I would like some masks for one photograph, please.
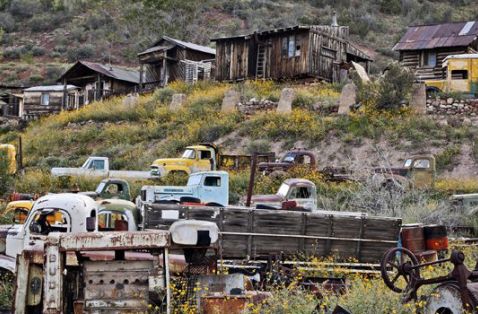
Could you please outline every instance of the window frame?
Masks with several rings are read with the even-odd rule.
[[[422,67],[430,68],[434,68],[437,67],[438,61],[437,57],[437,53],[435,51],[431,51],[425,50],[422,53]],[[434,56],[434,63],[432,66],[429,62],[430,60],[430,56]]]
[[[50,104],[50,93],[46,92],[42,92],[40,98],[40,104],[43,106],[49,106]],[[45,102],[45,98],[46,96],[46,100]]]
[[[286,59],[290,59],[294,58],[302,56],[301,55],[301,45],[297,45],[297,41],[298,37],[295,33],[291,35],[281,36],[281,58]],[[299,47],[299,49],[296,48]]]

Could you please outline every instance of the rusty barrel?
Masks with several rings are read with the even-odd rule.
[[[422,225],[411,225],[402,227],[401,234],[402,246],[408,249],[414,253],[417,253],[425,251],[426,245],[425,247],[424,229]]]
[[[427,250],[433,250],[440,251],[448,249],[448,239],[446,226],[440,225],[430,225],[424,227],[424,231],[426,247]]]

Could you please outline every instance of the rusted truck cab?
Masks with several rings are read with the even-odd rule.
[[[302,166],[309,167],[312,169],[316,168],[317,165],[315,156],[313,152],[307,150],[301,149],[294,149],[287,152],[280,160],[273,162],[262,162],[258,164],[258,170],[264,174],[264,175],[268,175],[274,172],[282,172],[286,171],[295,166]]]
[[[381,176],[380,179],[383,186],[394,185],[398,185],[405,189],[411,188],[426,189],[433,187],[436,179],[436,162],[435,157],[431,154],[425,154],[421,155],[415,155],[405,160],[405,161],[402,167],[394,168],[375,168],[375,174]]]
[[[251,199],[251,205],[257,208],[268,209],[286,209],[310,211],[317,211],[317,193],[315,184],[309,180],[303,179],[287,179],[281,185],[276,194],[266,195],[253,195]]]

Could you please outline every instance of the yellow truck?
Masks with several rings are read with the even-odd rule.
[[[469,94],[474,96],[478,96],[478,54],[458,54],[456,55],[451,55],[445,58],[443,62],[444,79],[436,80],[426,80],[425,83],[427,90],[427,94],[439,92],[460,92],[465,94]]]
[[[15,146],[11,144],[0,144],[0,167],[5,167],[8,174],[12,175],[16,173],[17,169],[16,152]]]
[[[195,145],[186,147],[180,158],[164,158],[155,160],[150,167],[151,175],[155,177],[163,177],[171,173],[178,173],[187,175],[201,171],[211,171],[222,169],[246,169],[250,164],[252,155],[230,155],[221,154],[217,146],[213,144],[205,143],[203,144]],[[275,153],[262,153],[258,155],[258,162],[266,162],[275,160]]]

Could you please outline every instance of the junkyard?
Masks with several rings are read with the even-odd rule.
[[[283,313],[342,314],[407,313],[440,314],[478,313],[478,8],[469,1],[341,1],[197,1],[64,1],[0,0],[0,254],[0,313]]]

